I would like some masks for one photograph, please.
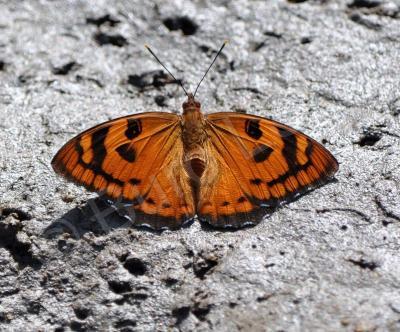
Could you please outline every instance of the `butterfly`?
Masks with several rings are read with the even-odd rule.
[[[198,85],[194,94],[187,93],[183,86],[160,61],[150,48],[146,46],[155,58],[182,87],[187,96],[182,115],[164,112],[150,112],[131,115],[105,122],[85,131],[72,139],[61,148],[52,160],[52,166],[55,172],[91,191],[97,192],[114,201],[124,202],[128,207],[134,225],[150,227],[154,229],[177,229],[195,217],[216,227],[238,228],[259,223],[265,216],[273,212],[281,203],[290,201],[309,190],[327,182],[338,169],[338,162],[327,149],[310,137],[284,124],[255,115],[232,112],[223,112],[207,114],[202,113],[200,104],[195,97],[198,87],[224,47],[224,43]]]

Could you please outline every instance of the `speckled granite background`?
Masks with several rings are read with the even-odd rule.
[[[373,0],[323,1],[125,1],[0,1],[0,330],[33,330],[79,331],[88,330],[159,331],[400,331],[400,124],[400,5],[398,1]],[[55,176],[50,166],[50,159],[65,141],[83,130],[108,119],[149,110],[179,112],[185,98],[178,86],[172,83],[142,45],[148,43],[180,79],[193,88],[225,38],[231,41],[197,94],[206,112],[240,110],[272,118],[301,130],[323,143],[340,161],[340,168],[335,181],[282,208],[257,226],[234,232],[217,231],[203,227],[197,222],[184,230],[155,233],[130,227],[92,194]]]

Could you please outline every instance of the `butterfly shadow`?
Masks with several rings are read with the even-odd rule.
[[[84,234],[90,232],[97,236],[107,234],[115,229],[122,228],[135,228],[158,235],[162,233],[162,230],[155,230],[145,226],[140,226],[136,225],[130,220],[118,213],[118,208],[110,203],[105,199],[101,197],[90,199],[82,206],[73,208],[52,223],[44,230],[43,235],[48,238],[53,238],[66,233],[77,239],[82,238]]]

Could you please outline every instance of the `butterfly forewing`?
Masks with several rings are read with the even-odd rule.
[[[104,123],[88,130],[69,141],[57,154],[52,161],[52,165],[55,171],[76,183],[84,186],[90,190],[98,192],[114,200],[120,200],[131,204],[130,214],[136,225],[146,224],[156,229],[165,228],[176,228],[195,215],[194,204],[189,179],[182,165],[184,151],[181,136],[180,117],[169,113],[151,112],[121,118]]]
[[[265,213],[277,206],[280,202],[289,200],[311,188],[326,182],[338,169],[338,163],[328,150],[314,140],[302,133],[280,123],[251,115],[234,113],[215,113],[207,116],[207,124],[206,129],[211,142],[207,148],[208,152],[215,164],[214,169],[206,171],[201,180],[206,184],[208,175],[215,177],[213,186],[202,185],[199,197],[198,210],[199,217],[217,226],[228,226],[239,227],[245,224],[254,224],[260,221]]]

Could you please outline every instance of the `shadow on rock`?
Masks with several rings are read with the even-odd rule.
[[[90,232],[96,235],[107,234],[112,230],[118,228],[128,228],[133,226],[133,222],[120,214],[118,211],[118,207],[110,204],[107,200],[100,198],[89,199],[83,207],[76,207],[67,212],[60,218],[55,221],[45,229],[43,235],[48,238],[56,237],[64,233],[68,233],[77,238],[81,238],[85,233]]]
[[[96,235],[106,234],[117,228],[134,228],[146,232],[159,235],[170,228],[167,227],[157,230],[146,224],[135,224],[135,211],[127,208],[130,204],[126,205],[120,202],[114,202],[102,197],[98,197],[87,201],[85,205],[81,207],[75,207],[56,220],[46,228],[43,234],[46,238],[53,238],[65,233],[67,233],[78,239],[82,237],[85,233],[90,232]],[[193,219],[182,225],[182,228],[190,227],[193,222]]]

